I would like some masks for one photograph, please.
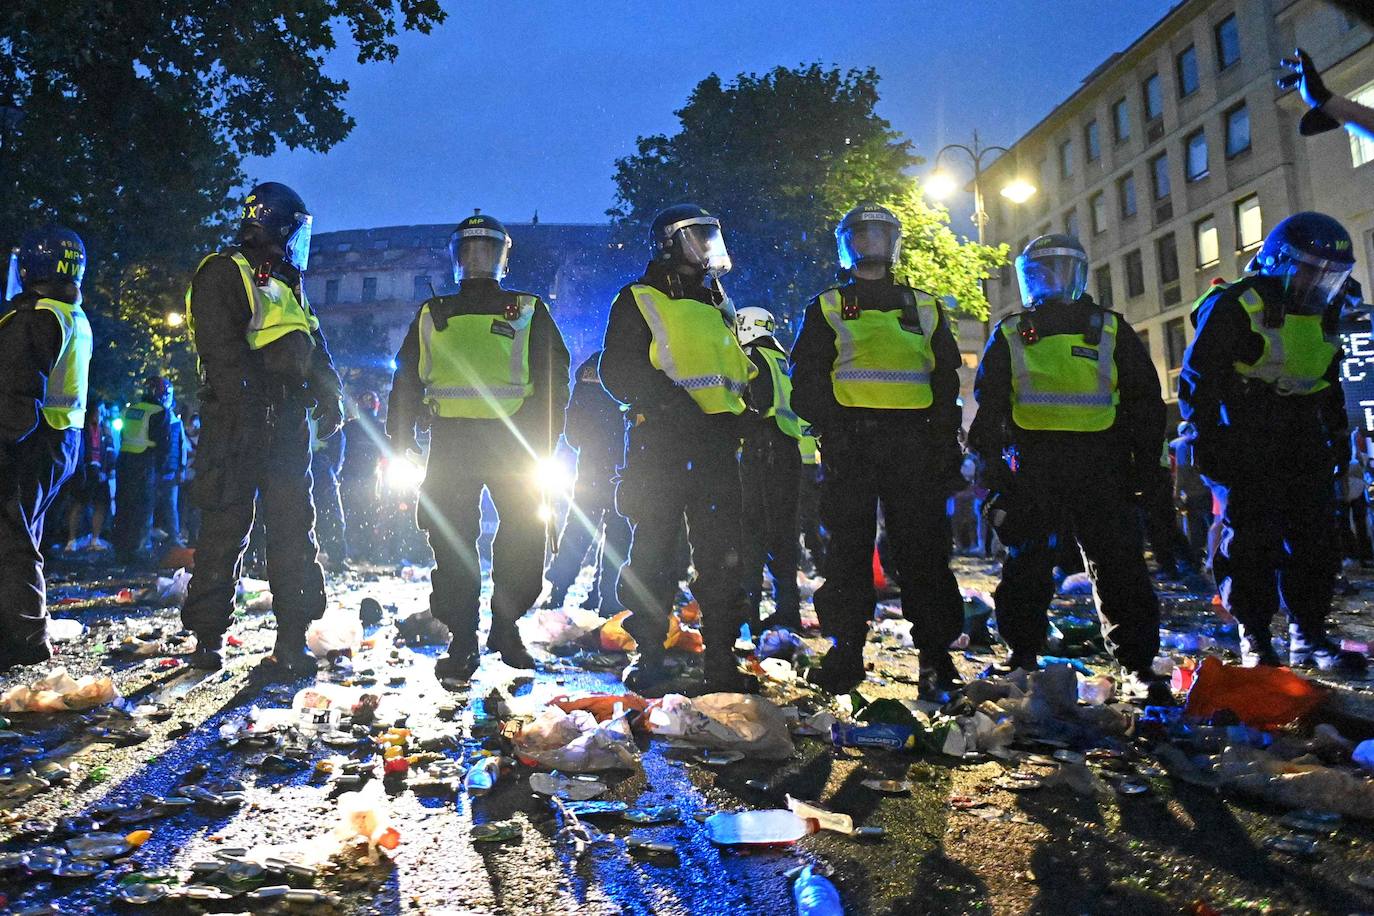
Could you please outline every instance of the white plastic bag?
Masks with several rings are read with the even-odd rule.
[[[780,709],[764,698],[736,693],[714,693],[691,699],[681,695],[669,694],[649,712],[648,723],[651,732],[664,737],[672,737],[697,746],[728,750],[737,750],[761,759],[784,759],[791,756],[794,751],[787,721]]]
[[[360,648],[363,636],[361,620],[357,615],[338,610],[331,610],[320,618],[311,622],[306,631],[306,645],[316,657],[322,659],[332,652],[348,651],[356,654]]]

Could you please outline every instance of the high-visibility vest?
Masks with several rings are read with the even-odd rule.
[[[931,376],[936,361],[930,340],[940,320],[936,299],[921,291],[912,289],[908,307],[898,310],[862,309],[855,301],[846,302],[846,291],[838,288],[826,291],[818,298],[822,313],[835,334],[836,356],[831,372],[832,388],[837,402],[846,407],[889,409],[924,409],[933,403]]]
[[[265,285],[258,285],[253,266],[241,252],[234,251],[227,254],[239,269],[250,308],[250,318],[246,338],[251,349],[258,350],[291,333],[299,331],[309,336],[319,328],[319,322],[302,290],[299,299],[292,287],[276,277],[269,277]],[[193,283],[185,293],[185,305],[188,327],[194,345],[194,316],[191,308]],[[204,265],[214,254],[203,259],[197,269]]]
[[[437,329],[429,301],[422,306],[418,321],[419,351],[419,375],[424,387],[424,398],[434,415],[443,418],[472,418],[493,419],[512,416],[533,393],[529,367],[530,329],[537,299],[533,296],[518,294],[501,314],[463,314],[449,317],[443,330]]]
[[[164,408],[160,405],[144,402],[138,402],[127,407],[124,413],[120,452],[126,454],[142,454],[154,445],[149,434],[150,421],[158,414],[163,412]]]
[[[1020,429],[1080,432],[1099,432],[1110,428],[1115,422],[1119,396],[1115,349],[1119,322],[1116,315],[1102,311],[1100,334],[1094,343],[1087,334],[1055,334],[1028,341],[1020,332],[1019,325],[1026,317],[1002,322],[1000,330],[1009,345],[1012,377],[1012,420]]]
[[[1326,375],[1339,347],[1338,337],[1326,334],[1322,315],[1285,314],[1280,327],[1267,327],[1264,321],[1264,301],[1254,288],[1247,288],[1239,295],[1239,301],[1249,317],[1252,330],[1263,339],[1263,348],[1260,358],[1253,364],[1234,363],[1234,368],[1241,376],[1266,383],[1281,395],[1301,395],[1319,392],[1329,387]]]
[[[84,427],[87,396],[89,365],[93,348],[93,337],[89,321],[79,305],[41,297],[35,304],[34,309],[48,311],[56,317],[61,328],[62,339],[57,358],[47,380],[41,412],[45,422],[51,428],[59,431]],[[0,327],[8,322],[15,312],[11,311],[0,317]]]
[[[680,388],[686,391],[705,414],[742,414],[745,409],[744,393],[750,379],[757,375],[757,369],[738,343],[732,328],[714,305],[691,298],[675,299],[649,285],[633,284],[631,292],[651,332],[649,358],[653,367],[663,372]]]
[[[802,463],[806,465],[818,465],[820,462],[820,456],[818,440],[814,435],[804,434],[798,439],[799,450],[801,455]]]
[[[792,381],[787,369],[787,357],[784,353],[766,346],[760,346],[756,350],[764,360],[769,372],[773,391],[773,399],[764,412],[764,416],[773,417],[781,432],[797,440],[802,437],[802,422],[791,408]]]

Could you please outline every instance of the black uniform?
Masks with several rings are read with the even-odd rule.
[[[1113,426],[1099,433],[1020,429],[1012,418],[1012,379],[1010,350],[1001,327],[1016,327],[1023,314],[1030,314],[1039,339],[1060,334],[1084,334],[1102,310],[1086,295],[1072,302],[1049,302],[1031,313],[1018,313],[1003,320],[987,344],[974,386],[979,409],[968,436],[970,449],[980,456],[989,472],[988,483],[1009,515],[998,533],[1009,551],[995,595],[999,631],[1017,657],[1028,661],[1042,650],[1047,636],[1047,610],[1054,593],[1053,572],[1059,531],[1076,539],[1094,583],[1094,595],[1108,648],[1125,668],[1138,674],[1147,674],[1158,650],[1159,606],[1146,567],[1136,514],[1136,494],[1157,483],[1166,416],[1156,369],[1138,336],[1119,314],[1115,348],[1119,401]],[[1016,449],[1015,475],[1010,475],[1000,457],[1007,448]]]
[[[531,319],[528,362],[533,391],[511,418],[513,430],[500,419],[431,417],[419,372],[419,317],[412,322],[397,357],[386,427],[398,456],[414,446],[416,421],[430,424],[431,438],[428,464],[418,509],[418,524],[427,534],[437,563],[432,575],[431,611],[453,634],[452,656],[476,651],[481,575],[477,552],[482,488],[487,488],[501,521],[493,546],[492,642],[519,644],[515,623],[537,600],[542,587],[544,524],[540,519],[541,493],[534,475],[534,457],[550,454],[560,428],[568,395],[569,355],[547,306],[538,301]],[[502,289],[494,279],[463,279],[458,294],[429,300],[436,327],[456,315],[500,315],[522,294]]]
[[[224,254],[207,259],[194,278],[191,302],[195,344],[202,371],[201,428],[189,498],[203,512],[195,568],[182,616],[186,626],[196,632],[202,645],[215,644],[231,623],[235,591],[254,518],[254,500],[260,496],[266,536],[267,570],[280,639],[302,642],[307,623],[323,614],[327,602],[314,529],[315,513],[311,498],[309,409],[316,403],[337,403],[341,387],[322,334],[294,332],[256,351],[248,347],[247,334],[251,311],[239,268]],[[300,274],[287,264],[275,262],[272,269],[299,293]],[[243,248],[249,264],[266,264],[271,255]]]
[[[732,646],[745,615],[740,558],[741,527],[739,462],[737,456],[745,420],[735,414],[705,414],[688,393],[650,363],[651,331],[628,286],[622,289],[611,305],[600,366],[602,383],[616,401],[629,405],[630,428],[616,496],[617,507],[635,526],[630,557],[620,579],[619,599],[632,612],[625,625],[645,657],[661,656],[678,579],[677,549],[685,515],[692,558],[698,576],[691,589],[701,608],[707,680],[727,681],[736,677]],[[698,284],[684,284],[662,267],[653,263],[639,282],[675,297],[721,305],[718,294]],[[722,323],[731,323],[722,311]]]
[[[345,556],[349,558],[364,558],[375,559],[378,548],[377,529],[379,508],[378,499],[378,467],[383,454],[382,442],[384,434],[377,417],[367,414],[361,414],[346,423],[342,432],[347,445],[343,455],[343,465],[340,474],[341,497],[345,523]]]
[[[800,599],[797,578],[800,550],[799,510],[801,458],[797,440],[780,429],[775,419],[758,415],[749,425],[742,454],[741,469],[743,484],[743,518],[751,520],[746,527],[741,551],[751,623],[757,622],[762,594],[762,570],[765,564],[774,582],[775,614],[768,624],[796,628],[800,626]],[[775,394],[767,360],[757,352],[765,345],[783,353],[769,338],[744,347],[759,372],[750,385],[750,400],[761,408],[773,403]]]
[[[958,404],[960,352],[943,310],[929,341],[935,362],[931,377],[933,403],[926,409],[868,409],[843,407],[836,400],[830,376],[837,356],[835,336],[816,298],[809,305],[792,356],[793,408],[813,425],[820,441],[823,476],[820,518],[830,536],[825,559],[826,581],[814,597],[822,632],[836,640],[836,649],[860,654],[876,600],[872,571],[878,508],[881,503],[897,579],[903,593],[903,613],[911,622],[916,649],[944,653],[962,631],[963,602],[949,564],[953,538],[946,510],[947,497],[965,484],[959,472],[962,455],[957,436],[962,415]],[[862,309],[901,310],[909,301],[910,290],[890,280],[854,279],[844,289]]]
[[[346,555],[345,518],[340,489],[340,472],[346,460],[346,432],[342,430],[322,441],[312,441],[312,494],[317,513],[317,531],[321,547],[333,566],[341,564]]]
[[[4,499],[4,511],[0,513],[0,645],[0,670],[15,664],[32,664],[47,660],[52,654],[46,638],[45,588],[41,548],[44,516],[67,478],[74,472],[79,458],[81,429],[55,430],[44,421],[41,411],[48,378],[61,352],[62,330],[52,313],[33,309],[38,296],[27,291],[9,303],[16,313],[0,329],[0,416],[0,499]]]
[[[1229,608],[1245,630],[1266,635],[1281,599],[1300,635],[1312,641],[1322,640],[1341,554],[1335,482],[1350,461],[1350,446],[1339,372],[1343,355],[1339,347],[1325,375],[1329,387],[1308,395],[1280,395],[1269,385],[1245,380],[1234,368],[1237,363],[1249,365],[1259,361],[1264,344],[1237,298],[1246,288],[1253,288],[1267,304],[1280,301],[1280,282],[1268,277],[1247,277],[1212,292],[1194,312],[1196,335],[1185,357],[1179,384],[1181,414],[1198,428],[1193,453],[1200,472],[1225,492],[1222,536],[1213,571]]]
[[[594,544],[604,524],[604,542],[598,556],[598,572],[586,606],[599,608],[604,617],[623,610],[617,596],[621,568],[629,552],[631,536],[629,523],[615,508],[615,468],[624,455],[625,415],[620,406],[602,387],[598,371],[599,354],[592,355],[578,370],[565,420],[564,438],[578,452],[577,477],[573,501],[559,541],[558,552],[547,572],[557,606],[581,570],[588,547]]]

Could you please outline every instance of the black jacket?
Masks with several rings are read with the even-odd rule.
[[[578,475],[580,480],[608,482],[614,475],[615,467],[622,461],[624,450],[625,416],[619,403],[612,398],[601,384],[598,371],[598,355],[593,355],[578,368],[575,382],[565,416],[564,436],[570,446],[578,451]]]
[[[565,343],[546,305],[536,296],[536,303],[530,326],[529,365],[533,390],[512,419],[533,449],[551,453],[563,424],[563,411],[568,399],[568,379],[570,359]],[[416,424],[430,421],[430,412],[424,401],[424,385],[419,374],[419,315],[417,311],[396,358],[397,365],[389,398],[386,431],[397,449],[413,447]],[[457,294],[427,300],[436,323],[458,315],[500,315],[520,295],[534,295],[502,289],[494,279],[464,280]],[[434,420],[442,423],[487,422],[483,420]]]
[[[797,414],[807,419],[821,436],[846,420],[862,418],[900,426],[928,425],[932,432],[953,437],[961,424],[961,410],[958,403],[960,384],[958,373],[962,358],[943,308],[937,308],[938,322],[930,341],[935,363],[931,376],[933,403],[929,408],[917,410],[894,410],[841,407],[834,395],[831,374],[837,354],[835,334],[822,312],[818,295],[808,306],[801,329],[791,355],[793,392],[792,405]],[[860,309],[901,310],[907,300],[907,288],[889,279],[869,280],[855,278],[841,288],[855,292]]]
[[[63,339],[61,326],[57,318],[48,311],[34,309],[39,295],[27,291],[11,302],[14,313],[0,328],[0,374],[0,444],[15,444],[27,438],[42,421],[41,411],[48,379],[60,354]]]
[[[1010,350],[1001,328],[1015,326],[1025,312],[1018,312],[1000,321],[987,344],[974,382],[978,410],[968,435],[969,448],[985,461],[995,461],[1006,446],[1015,445],[1021,452],[1043,450],[1067,455],[1074,449],[1105,449],[1109,452],[1127,452],[1133,463],[1143,471],[1158,467],[1165,441],[1166,410],[1156,369],[1137,333],[1119,313],[1115,347],[1119,401],[1114,425],[1106,431],[1089,433],[1019,429],[1012,419],[1012,379]],[[1088,328],[1092,316],[1102,310],[1087,294],[1075,302],[1046,304],[1034,311],[1035,331],[1041,338],[1063,334],[1081,334]]]

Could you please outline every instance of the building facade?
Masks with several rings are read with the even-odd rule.
[[[1145,339],[1170,401],[1176,401],[1178,371],[1191,336],[1190,307],[1215,279],[1233,279],[1243,272],[1267,232],[1286,215],[1308,209],[1329,213],[1349,228],[1357,250],[1356,278],[1370,291],[1374,237],[1374,145],[1351,140],[1342,130],[1308,139],[1298,135],[1297,122],[1305,108],[1295,92],[1278,90],[1279,60],[1299,45],[1311,54],[1333,90],[1374,102],[1374,48],[1369,27],[1319,0],[1183,0],[1126,50],[1112,55],[1083,81],[1082,86],[986,169],[995,187],[1021,177],[1038,188],[1024,205],[989,199],[991,241],[1009,243],[1015,256],[1031,238],[1054,231],[1078,235],[1090,256],[1089,291],[1104,305],[1124,314]],[[1020,307],[1015,272],[1006,268],[987,285],[993,321]]]

